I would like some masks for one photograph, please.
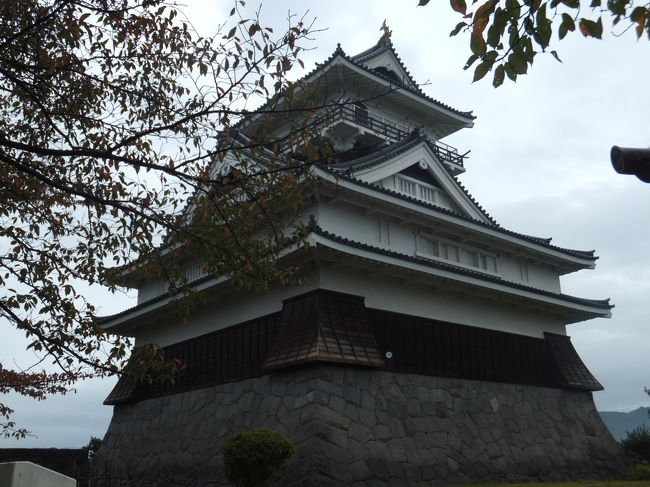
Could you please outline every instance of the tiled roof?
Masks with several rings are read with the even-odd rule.
[[[561,335],[545,332],[544,337],[550,351],[553,357],[556,370],[557,380],[564,388],[577,390],[596,391],[605,389],[590,372],[581,359],[573,346],[569,337],[565,335]]]
[[[406,74],[412,85],[422,94],[424,94],[415,80],[405,65],[395,49],[389,36],[383,35],[379,40],[376,45],[358,54],[350,57],[351,59],[357,62],[362,63],[378,56],[387,51],[390,51],[398,62],[401,68]]]
[[[284,301],[278,328],[264,365],[266,370],[288,367],[311,362],[332,362],[377,367],[383,366],[384,362],[378,350],[377,344],[365,310],[363,298],[318,289],[319,290]]]
[[[162,294],[140,303],[132,307],[117,313],[110,315],[102,316],[97,318],[97,322],[100,324],[104,324],[129,314],[133,312],[144,308],[148,306],[164,300],[170,298],[170,294],[166,292]],[[193,287],[213,279],[213,275],[207,275],[195,280],[187,283],[187,285]]]
[[[133,398],[139,382],[133,377],[124,373],[120,378],[103,403],[105,405],[116,405],[131,402]]]
[[[507,281],[478,271],[474,271],[460,267],[415,256],[411,256],[382,248],[373,246],[345,238],[326,231],[321,228],[312,221],[310,225],[311,231],[327,238],[359,248],[378,252],[382,254],[400,258],[438,268],[485,279],[512,287],[574,302],[607,309],[614,308],[609,304],[609,300],[592,300],[575,297],[561,293],[553,293]],[[164,293],[118,313],[97,318],[98,323],[104,324],[142,309],[171,297],[169,293]],[[423,205],[476,223],[480,223],[503,232],[518,235],[498,227],[493,227],[450,210],[421,202],[395,192],[376,187],[367,183],[351,178],[346,178],[358,184],[363,184],[373,188]],[[187,284],[191,286],[195,286],[209,281],[213,278],[210,274]]]
[[[429,259],[413,255],[408,255],[384,248],[378,247],[346,238],[324,230],[313,221],[309,223],[312,232],[334,242],[341,243],[348,246],[399,259],[455,273],[506,286],[511,288],[561,300],[581,305],[589,306],[605,310],[615,307],[609,303],[609,299],[603,300],[596,300],[581,298],[561,293],[557,293],[536,288],[506,280],[496,276],[447,263]]]
[[[365,72],[382,79],[391,83],[396,83],[393,78],[371,69],[355,59],[355,57],[348,56],[338,43],[335,50],[323,63],[318,63],[314,69],[299,79],[296,83],[302,82],[309,78],[332,63],[337,57],[341,57]],[[454,108],[427,95],[420,88],[413,88],[406,85],[400,84],[399,88],[410,92],[444,109],[471,120],[476,118],[471,111],[462,111]]]
[[[419,130],[414,130],[408,137],[392,144],[381,148],[375,152],[361,158],[334,165],[320,166],[323,169],[332,171],[341,172],[349,179],[355,182],[362,182],[351,176],[349,172],[370,168],[380,164],[422,143],[427,144],[431,150],[435,152],[435,143],[425,135],[421,134]],[[442,165],[448,171],[459,188],[468,198],[479,212],[487,218],[492,225],[499,227],[498,223],[491,217],[466,189],[455,176],[453,176],[445,164]],[[460,213],[450,210],[446,210],[455,215],[461,215]],[[422,201],[412,198],[408,198],[414,202],[420,203]],[[401,194],[390,190],[383,190],[392,193],[402,196]],[[374,188],[383,189],[367,183],[363,183]],[[427,205],[439,209],[444,209],[435,205]],[[472,221],[480,221],[472,218]]]

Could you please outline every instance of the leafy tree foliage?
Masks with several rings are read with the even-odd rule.
[[[280,433],[270,429],[259,428],[239,433],[229,438],[225,441],[221,451],[225,469],[226,478],[238,487],[263,487],[268,485],[274,473],[278,471],[295,452],[295,448],[288,438]]]
[[[166,277],[180,304],[191,298],[181,263],[201,254],[205,270],[215,276],[227,276],[244,288],[257,289],[292,279],[291,272],[276,265],[278,254],[295,235],[289,224],[302,200],[297,183],[303,164],[277,155],[277,145],[290,145],[304,136],[302,126],[276,137],[273,146],[261,122],[256,133],[245,133],[240,120],[251,116],[248,108],[270,98],[256,117],[286,116],[287,99],[297,100],[296,90],[286,90],[289,71],[300,61],[301,45],[312,29],[300,17],[290,17],[288,30],[279,34],[261,24],[258,11],[248,12],[242,0],[235,4],[226,23],[211,37],[201,37],[177,9],[162,0],[5,0],[0,3],[0,323],[20,329],[29,338],[29,348],[56,366],[55,371],[14,370],[0,364],[0,393],[14,392],[40,399],[51,393],[64,393],[79,379],[116,373],[124,368],[132,344],[126,338],[106,335],[97,323],[95,307],[78,291],[80,284],[103,284],[117,290],[117,269],[136,267],[149,277]],[[139,351],[129,372],[144,380],[173,377],[183,365],[166,359],[161,350],[152,345]],[[27,432],[10,421],[11,408],[0,403],[0,434],[22,436]]]
[[[637,461],[650,462],[650,430],[644,425],[635,428],[631,431],[627,432],[626,438],[621,441],[621,445],[625,452]]]
[[[88,443],[81,448],[88,450],[88,459],[90,463],[94,463],[95,459],[96,459],[97,453],[102,445],[103,441],[102,438],[91,436]]]
[[[635,0],[593,0],[589,2],[577,0],[473,0],[469,6],[465,0],[450,0],[452,9],[464,17],[451,32],[452,37],[463,31],[470,33],[470,45],[471,55],[466,62],[465,70],[475,65],[473,80],[478,81],[493,71],[492,83],[496,87],[500,86],[506,78],[516,82],[517,77],[526,74],[536,55],[541,52],[548,52],[560,61],[557,51],[550,49],[555,34],[560,41],[570,33],[579,31],[583,36],[602,39],[605,24],[611,19],[613,33],[634,29],[638,40],[645,35],[650,39],[650,4]],[[419,6],[427,5],[430,0],[419,0]]]

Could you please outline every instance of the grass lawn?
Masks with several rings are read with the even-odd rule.
[[[534,483],[512,484],[482,484],[470,484],[461,486],[459,485],[454,487],[650,487],[650,480],[637,480],[633,481],[621,480],[612,480],[608,481],[582,481],[570,482],[548,483]]]

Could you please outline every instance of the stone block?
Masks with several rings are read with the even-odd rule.
[[[367,461],[357,461],[350,464],[349,469],[351,473],[354,480],[366,480],[372,477],[372,474],[366,462]]]
[[[561,479],[583,476],[613,476],[623,468],[618,447],[601,425],[590,394],[532,387],[411,375],[375,370],[348,371],[346,367],[320,366],[288,371],[173,396],[160,397],[139,403],[116,407],[99,460],[128,468],[129,474],[152,480],[146,487],[225,485],[217,463],[219,447],[228,436],[248,428],[261,425],[286,433],[294,442],[298,450],[277,486],[402,485],[432,486],[444,478],[448,482],[468,482],[482,477],[522,480]],[[496,397],[498,408],[489,402]],[[145,487],[143,481],[131,487]]]
[[[359,412],[359,419],[360,423],[370,428],[374,427],[377,423],[377,419],[375,414],[372,410],[366,409],[361,409]]]
[[[374,438],[372,431],[369,427],[361,424],[354,423],[350,425],[348,430],[350,438],[354,439],[362,443],[366,443]]]

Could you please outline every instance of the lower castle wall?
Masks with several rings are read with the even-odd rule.
[[[275,429],[287,435],[295,443],[297,451],[275,486],[428,486],[441,483],[458,483],[488,479],[507,480],[553,480],[615,476],[625,469],[619,448],[598,416],[590,393],[529,386],[445,378],[355,368],[318,365],[115,407],[113,417],[98,456],[98,469],[134,479],[131,486],[227,486],[218,454],[224,439],[240,431],[261,426]]]

